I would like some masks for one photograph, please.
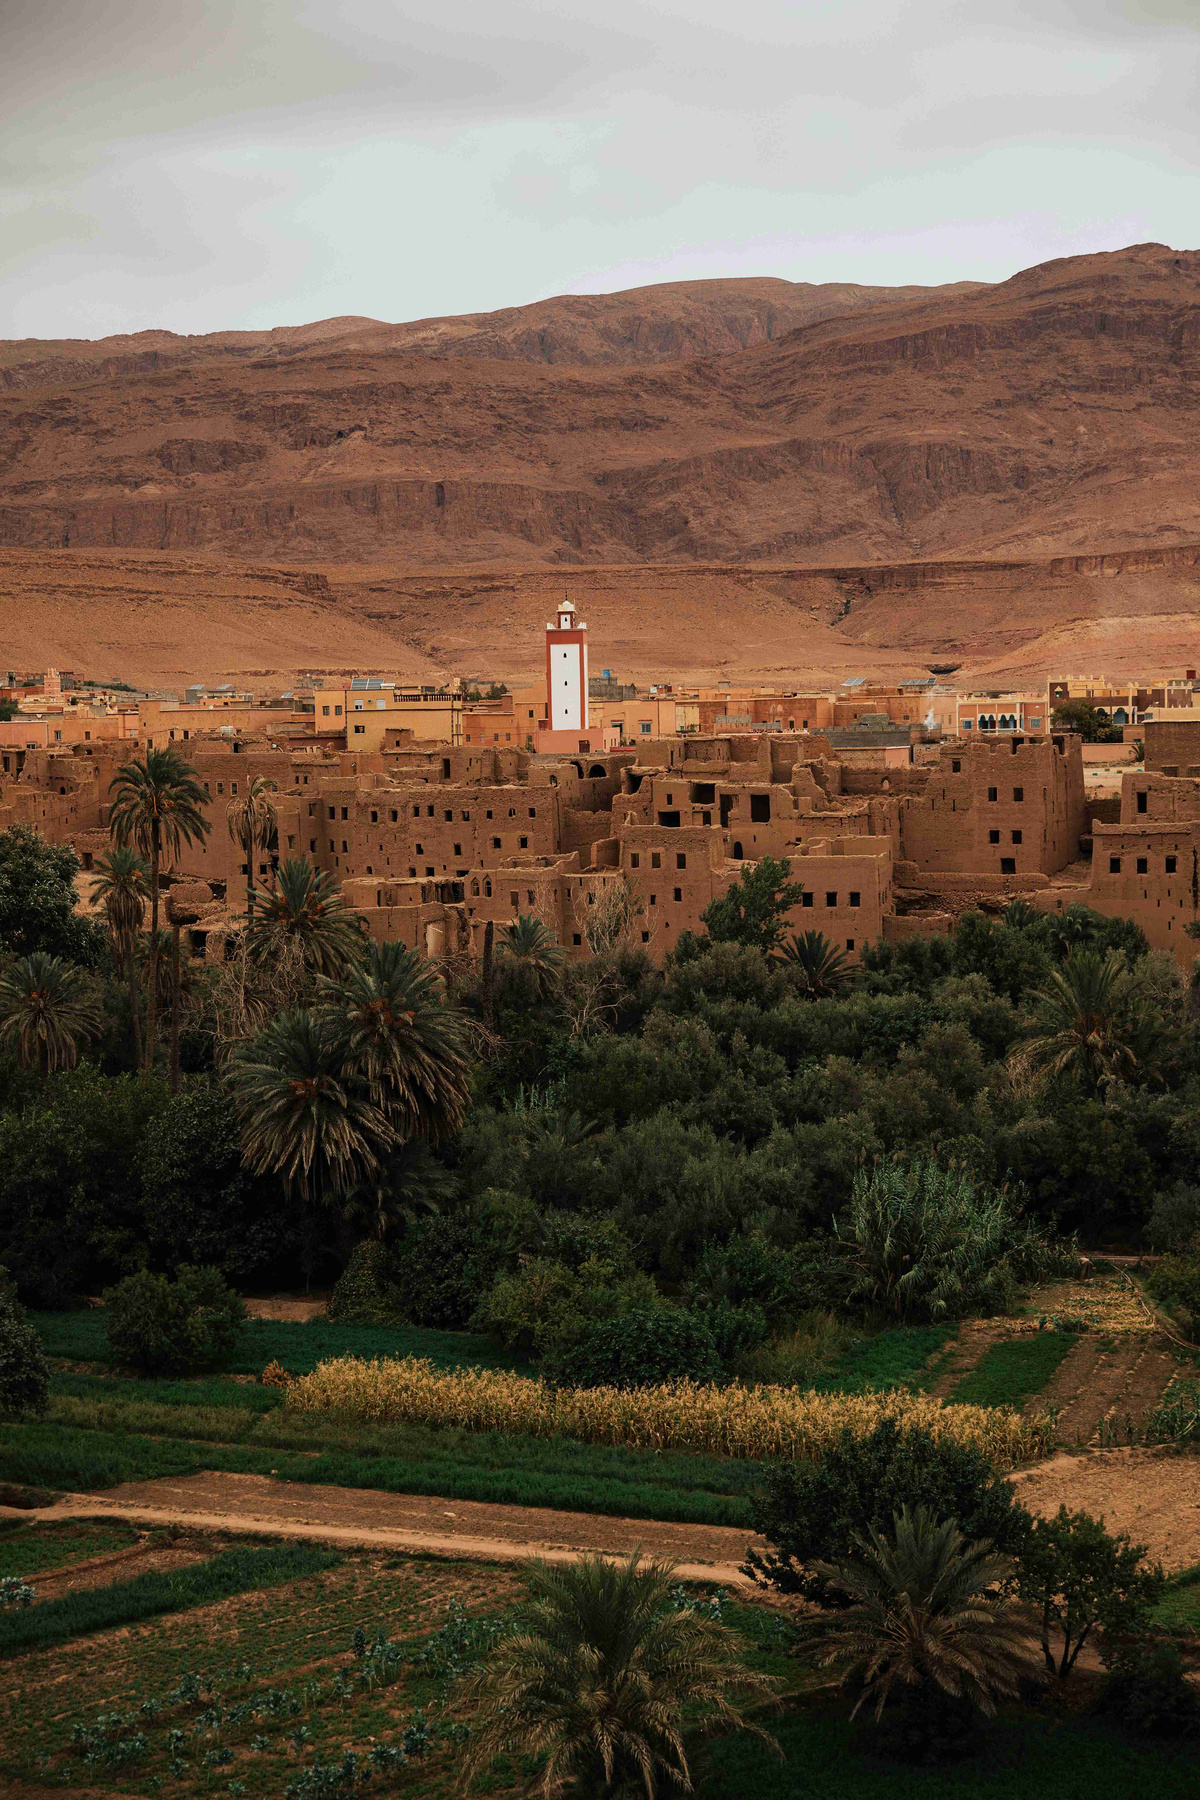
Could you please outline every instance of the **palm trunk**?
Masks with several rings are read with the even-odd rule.
[[[158,1001],[158,974],[159,942],[158,938],[160,841],[157,829],[153,834],[151,846],[151,913],[150,972],[147,1017],[147,1029],[144,1070],[147,1077],[152,1075],[157,1045]]]
[[[172,1000],[170,1038],[170,1088],[173,1095],[178,1094],[180,1087],[180,1003],[181,993],[180,964],[180,926],[172,923]]]
[[[483,1023],[490,1032],[494,1026],[494,923],[488,920],[484,932],[482,961],[481,1004]]]
[[[138,989],[136,967],[136,933],[132,933],[129,938],[127,950],[127,974],[130,998],[135,1067],[140,1069],[142,1062],[142,1042],[140,1008],[140,997]]]
[[[253,869],[254,844],[249,844],[246,849],[247,860],[246,869],[246,900],[247,926],[248,932],[252,925],[254,912],[255,896]]]

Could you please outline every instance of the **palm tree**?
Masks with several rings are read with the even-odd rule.
[[[813,1568],[848,1597],[850,1608],[834,1617],[814,1645],[813,1654],[823,1665],[836,1667],[843,1683],[853,1683],[859,1690],[853,1713],[872,1703],[877,1721],[890,1700],[903,1698],[929,1718],[946,1699],[964,1701],[989,1717],[995,1710],[995,1697],[1016,1694],[1021,1677],[1032,1672],[1027,1649],[1027,1628],[1008,1590],[1013,1566],[987,1543],[968,1542],[953,1521],[938,1521],[922,1506],[895,1514],[891,1536],[872,1528],[867,1538],[858,1537],[859,1556],[836,1563],[815,1563]]]
[[[251,781],[246,795],[230,801],[226,809],[227,828],[231,839],[239,845],[246,859],[246,910],[248,927],[252,924],[255,904],[254,863],[257,851],[269,849],[277,827],[277,812],[268,795],[277,790],[275,781],[263,776],[255,776]]]
[[[365,1079],[374,1104],[385,1114],[398,1139],[424,1138],[433,1141],[457,1131],[465,1116],[470,1096],[469,1069],[459,1012],[444,1003],[434,971],[417,953],[397,943],[365,941],[361,962],[352,965],[338,981],[323,976],[318,982],[318,1004],[332,1031],[340,1038],[345,1064]]]
[[[560,983],[565,959],[563,949],[546,925],[533,914],[520,914],[512,924],[501,927],[497,937],[498,951],[518,976],[522,986],[539,1000],[557,989]]]
[[[386,1119],[365,1090],[343,1067],[338,1041],[323,1016],[305,1010],[281,1014],[258,1037],[234,1051],[227,1068],[227,1081],[240,1122],[243,1156],[255,1172],[278,1174],[289,1191],[304,1196],[310,1229],[320,1208],[338,1202],[377,1171],[381,1155],[396,1141]]]
[[[142,1058],[140,1004],[137,976],[136,945],[143,921],[148,893],[146,865],[138,851],[129,845],[115,845],[97,862],[92,887],[92,901],[104,909],[118,966],[123,966],[127,975],[131,1010],[135,1065],[140,1067]]]
[[[15,1051],[21,1067],[37,1069],[44,1080],[51,1071],[75,1066],[79,1040],[97,1035],[102,1027],[102,1007],[94,984],[83,971],[62,959],[42,952],[36,952],[9,963],[0,974],[0,1043]]]
[[[1017,897],[1010,901],[1001,914],[1001,922],[1006,926],[1013,929],[1024,930],[1047,916],[1041,914],[1024,899]]]
[[[193,768],[176,751],[147,749],[143,760],[121,764],[109,788],[115,796],[108,826],[116,844],[135,845],[149,862],[151,913],[151,964],[144,1069],[148,1076],[153,1066],[157,1039],[160,871],[164,852],[172,863],[179,855],[183,845],[202,841],[212,827],[202,810],[208,798]]]
[[[637,1792],[652,1800],[661,1791],[692,1791],[683,1730],[719,1727],[752,1731],[777,1748],[764,1731],[746,1719],[732,1695],[773,1697],[776,1681],[740,1661],[738,1639],[724,1623],[695,1607],[674,1604],[672,1564],[641,1563],[638,1553],[618,1564],[594,1554],[559,1566],[533,1561],[526,1574],[528,1592],[511,1629],[468,1685],[467,1693],[480,1704],[461,1769],[463,1789],[501,1753],[542,1759],[534,1791],[550,1800],[571,1788],[598,1799]]]
[[[1034,1034],[1013,1049],[1010,1060],[1017,1070],[1039,1070],[1052,1079],[1065,1075],[1093,1093],[1140,1071],[1145,1075],[1162,1038],[1153,1021],[1132,994],[1129,974],[1123,956],[1111,952],[1103,957],[1090,950],[1075,950],[1059,968],[1051,971],[1046,985],[1035,998]]]
[[[807,931],[802,934],[796,934],[780,949],[779,956],[792,975],[799,992],[810,1000],[835,996],[851,984],[855,974],[845,953],[837,949],[820,931]]]
[[[251,949],[256,957],[268,957],[284,946],[298,946],[306,965],[317,975],[338,976],[348,969],[362,952],[364,936],[357,912],[345,899],[336,880],[301,858],[290,858],[279,867],[275,888],[262,898],[249,932]]]

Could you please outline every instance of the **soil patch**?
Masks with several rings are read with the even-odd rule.
[[[137,1545],[127,1550],[69,1565],[29,1577],[38,1601],[58,1598],[66,1593],[107,1586],[153,1572],[173,1570],[201,1561],[223,1548],[223,1544],[190,1542],[171,1544],[156,1541]]]
[[[199,1530],[219,1530],[233,1525],[266,1533],[505,1561],[539,1554],[550,1560],[568,1560],[587,1550],[627,1554],[635,1549],[679,1563],[681,1575],[742,1583],[738,1568],[754,1535],[742,1529],[630,1519],[363,1490],[277,1482],[263,1476],[207,1472],[189,1476],[118,1485],[101,1495],[70,1496],[41,1516],[59,1518],[75,1510],[119,1515],[143,1523],[183,1523]]]
[[[943,1354],[937,1376],[927,1390],[934,1398],[944,1401],[966,1373],[975,1368],[993,1345],[1012,1334],[1012,1325],[1004,1321],[977,1320],[964,1323],[956,1337]]]
[[[245,1298],[244,1305],[248,1317],[276,1322],[306,1322],[315,1318],[326,1318],[327,1312],[328,1294],[323,1292],[307,1296],[300,1296],[281,1294],[257,1298]]]
[[[1110,1530],[1128,1531],[1136,1542],[1147,1543],[1151,1557],[1161,1559],[1169,1573],[1200,1563],[1200,1459],[1188,1455],[1136,1449],[1061,1454],[1013,1477],[1020,1500],[1034,1512],[1049,1517],[1062,1505],[1103,1517]]]

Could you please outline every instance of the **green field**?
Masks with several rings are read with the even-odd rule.
[[[1078,1341],[1078,1334],[1040,1332],[1002,1341],[991,1346],[977,1365],[956,1384],[949,1397],[952,1402],[1020,1408],[1030,1399],[1043,1391],[1069,1352]]]
[[[72,1563],[119,1552],[135,1544],[140,1536],[138,1528],[116,1521],[71,1519],[60,1523],[42,1522],[31,1524],[20,1520],[4,1521],[6,1528],[0,1536],[0,1577],[31,1577]]]
[[[1008,1712],[986,1730],[979,1750],[961,1763],[942,1769],[915,1768],[891,1762],[876,1749],[869,1726],[849,1723],[845,1706],[813,1705],[799,1708],[773,1728],[786,1757],[781,1763],[755,1740],[737,1736],[718,1741],[706,1755],[707,1776],[698,1787],[699,1800],[844,1800],[1132,1800],[1133,1795],[1152,1794],[1155,1800],[1194,1800],[1200,1780],[1196,1752],[1158,1744],[1142,1746],[1117,1737],[1092,1720]]]
[[[221,1601],[250,1590],[267,1588],[337,1566],[341,1555],[311,1544],[232,1548],[199,1563],[168,1571],[151,1571],[126,1580],[73,1592],[0,1615],[0,1655],[50,1645],[108,1628]]]

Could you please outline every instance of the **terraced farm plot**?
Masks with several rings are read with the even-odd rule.
[[[32,1578],[46,1572],[67,1569],[76,1563],[120,1553],[136,1545],[141,1535],[136,1528],[114,1520],[100,1518],[30,1523],[18,1520],[4,1522],[9,1528],[0,1532],[0,1577]]]

